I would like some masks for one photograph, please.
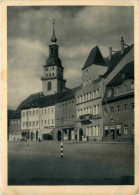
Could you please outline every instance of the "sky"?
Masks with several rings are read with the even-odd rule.
[[[91,49],[97,45],[100,49],[104,57],[108,56],[108,49],[110,46],[117,51],[120,49],[120,37],[123,36],[126,44],[130,45],[134,43],[134,12],[133,7],[92,6],[55,6],[51,7],[45,6],[37,7],[39,6],[9,6],[7,10],[7,35],[8,79],[8,109],[16,109],[19,104],[30,95],[42,91],[41,77],[43,74],[43,67],[49,54],[49,50],[48,50],[52,33],[52,25],[53,17],[55,20],[55,30],[57,39],[57,43],[59,46],[59,56],[62,62],[64,69],[64,76],[67,80],[67,87],[72,88],[81,84],[82,72],[81,70],[88,56]]]

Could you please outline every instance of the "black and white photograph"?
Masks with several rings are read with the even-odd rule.
[[[131,185],[135,185],[134,147],[135,143],[134,122],[134,12],[134,6],[105,6],[101,5],[79,6],[58,6],[7,6],[7,151],[7,181],[9,186],[28,186],[32,185],[39,186],[74,186]]]

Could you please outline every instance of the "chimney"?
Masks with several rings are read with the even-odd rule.
[[[125,54],[124,53],[124,40],[122,36],[121,38],[121,55]]]
[[[111,60],[112,56],[112,47],[109,47],[109,60]]]

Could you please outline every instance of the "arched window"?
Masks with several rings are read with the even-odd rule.
[[[52,90],[52,86],[51,82],[48,82],[47,90],[49,91]]]

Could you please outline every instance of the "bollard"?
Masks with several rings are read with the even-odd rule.
[[[60,148],[61,154],[61,158],[63,158],[63,143],[61,141],[61,147]]]

